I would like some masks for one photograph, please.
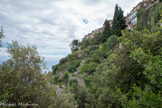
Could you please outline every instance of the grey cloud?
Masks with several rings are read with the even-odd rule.
[[[106,0],[83,0],[84,3],[88,5],[94,5],[104,2],[106,2]]]

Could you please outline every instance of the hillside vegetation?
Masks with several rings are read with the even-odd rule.
[[[96,33],[94,38],[90,38],[74,44],[72,41],[72,45],[76,45],[72,47],[72,54],[70,54],[66,57],[60,60],[59,64],[52,67],[53,71],[52,73],[48,73],[53,76],[53,83],[56,84],[66,92],[69,92],[75,95],[74,98],[77,103],[79,108],[107,108],[109,107],[114,108],[119,107],[140,108],[149,107],[160,108],[162,102],[161,93],[161,84],[162,80],[161,76],[162,68],[162,28],[160,24],[162,23],[162,7],[160,3],[150,9],[151,14],[150,23],[149,25],[140,25],[140,22],[138,22],[136,30],[130,31],[123,29],[127,26],[119,23],[123,22],[126,23],[122,20],[118,21],[117,19],[122,18],[123,12],[120,7],[116,6],[113,22],[114,25],[119,24],[117,27],[113,26],[111,30],[108,20],[105,21],[105,29],[103,33]],[[144,13],[144,9],[139,11],[138,13],[141,14],[141,11]],[[142,20],[138,14],[138,21]],[[121,30],[118,29],[122,27],[123,31],[120,33]],[[118,26],[121,25],[121,27]]]
[[[52,72],[43,73],[43,69],[46,68],[44,60],[38,53],[36,46],[29,46],[31,45],[23,46],[15,41],[8,45],[8,50],[9,56],[8,60],[0,64],[0,107],[5,108],[82,108],[161,108],[162,104],[162,31],[162,6],[160,2],[149,9],[149,11],[144,9],[138,11],[137,19],[138,17],[137,27],[131,31],[127,30],[127,26],[125,23],[125,19],[123,15],[123,10],[116,4],[114,15],[112,28],[110,25],[109,20],[105,20],[103,32],[99,32],[86,39],[85,38],[80,42],[76,39],[70,44],[72,53],[66,57],[61,59],[57,65],[52,66]],[[2,38],[4,38],[4,33],[2,29],[0,32],[0,46],[1,48]],[[149,24],[146,24],[145,14],[147,14],[149,18]]]

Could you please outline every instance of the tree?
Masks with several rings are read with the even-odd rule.
[[[71,51],[76,51],[78,49],[79,41],[75,39],[74,39],[70,45],[71,47]]]
[[[108,51],[109,50],[110,50],[114,48],[119,42],[118,41],[118,37],[113,35],[114,36],[109,37],[106,43]]]
[[[85,88],[83,88],[75,84],[76,85],[72,85],[72,88],[71,86],[70,91],[74,94],[76,102],[77,102],[78,107],[76,108],[87,108],[85,106],[86,98],[86,94],[87,96]]]
[[[4,35],[4,33],[2,28],[1,26],[0,37],[0,47],[2,47],[1,42],[2,42],[2,38],[6,37]]]
[[[49,108],[77,108],[77,105],[78,107],[76,100],[75,102],[74,94],[68,93],[64,93],[60,96],[57,96],[55,99],[54,103],[52,105],[51,104]]]
[[[116,4],[115,11],[113,19],[112,28],[112,35],[121,36],[121,30],[125,29],[126,25],[126,23],[125,19],[123,15],[123,11],[119,6],[118,8],[118,4],[117,6]]]
[[[90,98],[89,95],[87,99],[90,106],[94,106],[91,108],[111,108],[120,107],[118,98],[119,98],[118,94],[116,92],[115,87],[115,83],[116,75],[118,71],[117,67],[113,64],[113,60],[115,57],[114,53],[113,55],[112,53],[107,59],[97,66],[96,71],[92,77],[91,78],[90,88],[88,92],[90,93]]]
[[[103,33],[103,37],[102,42],[106,42],[107,40],[111,35],[111,30],[110,25],[108,20],[106,19],[104,23],[105,27]]]
[[[100,32],[93,35],[96,37],[91,40],[94,42],[94,45],[97,45],[101,43],[103,39],[104,35],[103,37],[103,33]]]
[[[22,102],[23,103],[34,104],[32,103],[38,104],[40,108],[44,108],[49,106],[52,103],[53,99],[54,90],[53,88],[47,80],[46,76],[42,73],[42,67],[44,67],[45,66],[44,61],[39,55],[37,51],[35,46],[30,46],[28,45],[27,47],[19,45],[18,42],[13,42],[13,43],[9,45],[8,51],[10,55],[10,59],[7,60],[7,61],[0,65],[0,83],[1,87],[0,92],[0,104],[1,102],[8,103],[15,103],[19,108],[18,104]]]

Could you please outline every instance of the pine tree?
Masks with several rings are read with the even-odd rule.
[[[123,15],[123,11],[119,6],[118,8],[118,4],[117,6],[116,4],[115,11],[113,19],[112,30],[112,35],[121,36],[121,30],[122,30],[126,27],[126,23],[125,19]]]
[[[111,35],[111,30],[110,25],[108,20],[106,19],[104,23],[105,27],[103,33],[103,37],[102,42],[106,42],[107,40]]]
[[[75,51],[78,50],[79,40],[74,39],[70,45],[71,49],[71,51]]]

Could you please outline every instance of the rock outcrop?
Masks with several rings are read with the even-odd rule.
[[[102,33],[104,31],[104,27],[102,27],[100,28],[95,30],[90,33],[89,34],[84,36],[83,40],[87,40],[89,38],[94,38],[95,34],[98,33]]]

